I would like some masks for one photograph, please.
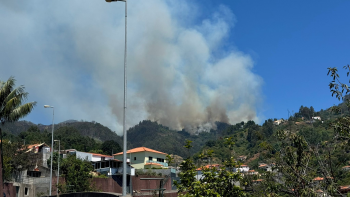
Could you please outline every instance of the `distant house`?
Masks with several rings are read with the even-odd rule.
[[[250,171],[249,170],[249,166],[247,165],[240,165],[238,168],[234,168],[233,171],[236,172],[242,172],[242,173]]]
[[[76,157],[80,159],[85,160],[92,162],[103,161],[108,160],[112,160],[113,158],[113,156],[100,154],[94,153],[85,152],[74,150],[76,149],[65,150],[68,154],[72,154],[76,155]]]
[[[259,173],[257,171],[253,170],[249,170],[247,174],[250,175],[258,175]]]
[[[145,147],[139,147],[127,151],[127,155],[128,161],[130,161],[130,165],[136,169],[154,168],[152,167],[159,168],[168,168],[168,164],[166,160],[166,155],[168,154]],[[120,152],[113,155],[115,160],[116,159],[122,161],[123,161],[123,152]]]
[[[219,164],[209,164],[211,165],[207,165],[196,169],[196,176],[195,176],[197,180],[199,180],[203,178],[204,177],[203,173],[203,169],[211,169],[216,168],[217,170],[219,169],[221,165]]]
[[[113,156],[109,155],[105,155],[101,154],[93,153],[78,151],[74,149],[63,150],[66,154],[75,155],[77,159],[78,158],[82,160],[86,160],[90,162],[91,162],[92,165],[94,170],[102,174],[109,175],[117,175],[122,174],[123,170],[123,166],[122,161],[114,159]],[[129,163],[127,165],[127,174],[132,176],[135,175],[135,169],[131,167]],[[65,154],[62,156],[65,157]]]
[[[270,165],[262,163],[263,164],[261,164],[258,166],[260,170],[261,169],[267,171],[272,171],[272,169]]]
[[[107,175],[119,175],[123,174],[123,162],[119,160],[115,159],[110,159],[112,160],[104,160],[92,162],[93,167],[96,172]],[[135,175],[135,168],[131,167],[129,161],[127,164],[127,174],[133,176]]]
[[[47,167],[48,167],[47,162],[47,161],[50,157],[51,150],[50,146],[45,143],[38,143],[40,144],[35,144],[27,145],[27,152],[30,153],[38,154],[39,156],[38,160],[42,160],[42,166]]]
[[[346,193],[350,192],[350,185],[344,185],[346,186],[341,186],[339,187],[339,191],[342,193]]]
[[[350,166],[345,166],[341,168],[343,169],[341,170],[348,171],[350,170]]]
[[[273,122],[274,125],[279,125],[285,121],[282,119],[280,119]]]
[[[264,180],[262,179],[256,179],[258,180],[253,180],[253,184],[262,184],[260,183]]]
[[[247,156],[243,155],[241,157],[240,155],[237,159],[241,161],[245,161],[247,158]]]
[[[320,116],[316,116],[311,118],[314,120],[320,120],[321,122],[321,117]]]
[[[211,165],[207,165],[196,169],[196,171],[202,171],[204,169],[210,169],[214,168],[219,169],[220,168],[220,164],[209,164]]]
[[[323,181],[325,179],[322,177],[317,177],[312,180],[316,182],[317,181],[320,182],[318,181]]]

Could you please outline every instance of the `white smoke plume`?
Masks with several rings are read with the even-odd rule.
[[[252,71],[254,64],[251,57],[226,44],[236,21],[232,12],[226,6],[218,6],[217,11],[202,19],[199,7],[184,0],[175,1],[151,0],[144,1],[128,0],[128,96],[127,125],[132,126],[145,119],[150,119],[175,129],[186,128],[190,130],[205,131],[213,127],[215,121],[234,123],[249,120],[257,120],[257,106],[260,100],[262,79]],[[56,122],[72,119],[95,120],[121,134],[123,96],[124,14],[124,3],[106,3],[102,1],[84,1],[80,0],[70,1],[55,0],[47,1],[16,1],[0,0],[0,17],[7,20],[0,20],[0,64],[1,68],[0,79],[4,80],[14,75],[19,84],[24,84],[30,94],[30,99],[38,101],[38,109],[29,116],[29,120],[36,122],[48,122],[50,114],[39,105],[49,104],[54,105]]]

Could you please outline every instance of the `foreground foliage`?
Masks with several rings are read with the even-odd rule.
[[[21,118],[25,117],[26,115],[30,113],[36,104],[36,102],[22,103],[27,99],[28,94],[25,90],[24,86],[15,87],[15,80],[12,76],[6,81],[0,81],[0,122],[2,127],[6,122],[12,122],[17,121]],[[3,167],[3,158],[2,141],[1,143],[1,147],[0,168],[0,185],[3,185],[3,179],[4,181],[2,165]],[[0,194],[4,193],[3,192],[3,187],[0,187]],[[2,130],[0,126],[0,136],[2,140]],[[9,173],[5,171],[5,175],[8,176],[6,173]],[[7,164],[5,164],[5,167],[8,167]],[[8,162],[8,158],[6,161]]]
[[[76,192],[91,191],[95,188],[92,188],[91,185],[92,176],[90,173],[93,169],[93,168],[90,162],[86,160],[82,160],[78,158],[77,159],[75,155],[68,155],[68,157],[66,158],[61,160],[60,171],[61,175],[65,178],[65,182],[66,181],[64,185],[59,185],[59,190],[64,193],[67,192]]]
[[[196,167],[191,157],[189,157],[181,163],[180,168],[181,172],[179,175],[181,182],[177,182],[173,183],[177,186],[179,192],[179,196],[184,196],[188,197],[193,196],[199,197],[200,196],[206,196],[210,197],[219,196],[246,196],[246,194],[242,191],[240,187],[235,185],[242,179],[240,173],[233,173],[230,169],[237,164],[232,157],[227,163],[226,161],[222,167],[218,168],[210,166],[208,167],[202,166],[201,169],[203,177],[196,181]],[[191,147],[191,141],[187,141],[185,148],[190,149]]]

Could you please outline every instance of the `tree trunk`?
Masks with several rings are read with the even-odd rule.
[[[2,137],[2,130],[0,126],[0,134],[1,140],[0,144],[1,148],[0,157],[0,196],[4,195],[3,194],[3,188],[4,184],[3,177],[3,156],[2,158],[3,154]]]

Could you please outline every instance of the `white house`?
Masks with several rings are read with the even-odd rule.
[[[249,166],[247,165],[241,165],[237,168],[234,168],[233,171],[236,172],[243,172],[241,173],[245,172],[248,172],[249,170]]]
[[[113,158],[113,156],[100,154],[94,153],[85,152],[74,150],[76,149],[65,150],[68,154],[72,154],[76,155],[76,157],[80,159],[85,160],[92,162],[103,161],[108,160],[112,160]]]
[[[130,160],[132,166],[136,169],[159,168],[168,168],[168,164],[166,160],[166,155],[168,154],[145,147],[139,147],[127,151],[127,158],[128,163]],[[114,158],[121,161],[123,160],[123,152],[118,153],[114,154]]]
[[[314,117],[311,118],[315,120],[320,120],[321,122],[321,117],[319,116],[316,116]]]
[[[123,174],[123,162],[119,160],[115,159],[111,159],[113,160],[108,160],[92,162],[93,167],[96,172],[107,175],[119,175]],[[133,176],[135,176],[135,168],[132,167],[128,161],[127,166],[127,174]]]
[[[258,166],[259,168],[264,170],[267,171],[272,171],[271,166],[263,163]]]
[[[279,125],[285,121],[282,119],[280,119],[273,122],[274,125]]]

